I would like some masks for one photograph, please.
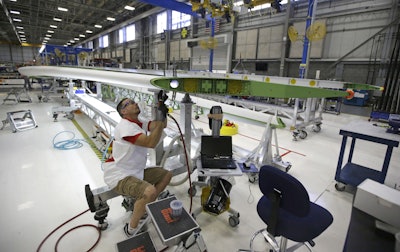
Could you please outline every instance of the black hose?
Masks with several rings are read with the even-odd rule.
[[[187,169],[188,174],[189,186],[190,204],[189,213],[191,213],[192,209],[193,198],[192,195],[192,185],[189,166],[189,159],[187,154],[186,145],[184,139],[183,134],[179,125],[177,121],[173,116],[168,113],[167,115],[174,121],[177,126],[180,133],[181,139],[183,144],[185,156]]]
[[[69,232],[78,228],[85,227],[93,227],[97,230],[99,235],[98,238],[94,244],[91,248],[89,248],[88,252],[94,249],[97,245],[100,240],[101,236],[101,232],[100,228],[94,225],[90,224],[83,224],[70,229],[71,230],[66,231],[57,241],[55,247],[55,251],[57,252],[57,247],[61,239]],[[41,248],[47,239],[55,232],[63,226],[69,222],[73,220],[82,215],[90,210],[91,209],[88,209],[66,221],[60,225],[48,234],[42,241],[38,247],[36,251],[37,252],[39,252]]]

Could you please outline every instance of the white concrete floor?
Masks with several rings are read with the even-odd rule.
[[[74,132],[77,139],[83,138],[71,120],[60,116],[58,122],[53,121],[51,110],[52,106],[59,106],[60,99],[52,99],[46,103],[39,103],[35,92],[31,92],[33,103],[4,104],[0,105],[0,119],[4,121],[7,112],[31,109],[39,127],[13,134],[9,124],[0,132],[0,149],[1,153],[0,176],[2,210],[0,217],[0,225],[2,232],[0,239],[0,251],[35,251],[47,235],[54,229],[76,215],[84,213],[55,232],[43,245],[40,251],[53,251],[57,240],[68,230],[78,225],[87,224],[97,225],[92,212],[85,212],[88,208],[83,187],[88,184],[93,188],[104,186],[100,160],[86,142],[81,148],[70,150],[58,150],[53,147],[54,138],[58,133],[66,131]],[[349,222],[354,190],[336,191],[334,177],[342,138],[339,134],[339,128],[353,120],[367,120],[367,118],[343,113],[339,115],[325,114],[321,132],[316,133],[309,130],[307,139],[294,141],[288,129],[277,129],[280,150],[280,154],[285,154],[283,159],[292,163],[292,168],[289,172],[304,184],[310,195],[310,199],[328,209],[334,217],[334,222],[325,232],[315,239],[314,251],[327,252],[342,251]],[[249,240],[254,232],[265,226],[256,213],[256,204],[261,195],[257,183],[250,183],[247,175],[235,178],[236,183],[231,190],[231,208],[240,212],[240,224],[233,228],[228,223],[228,212],[215,217],[204,212],[197,216],[196,220],[201,228],[201,233],[209,251],[234,251],[249,248]],[[109,200],[110,210],[108,216],[109,228],[101,233],[101,239],[93,251],[117,251],[116,244],[126,238],[123,232],[123,226],[130,216],[121,205],[122,197]],[[62,238],[58,245],[58,251],[87,251],[96,241],[98,234],[94,228],[84,227],[72,231]],[[225,115],[239,125],[239,134],[233,137],[234,144],[249,149],[254,149],[262,135],[264,125]],[[371,167],[381,167],[385,149],[382,146],[365,142],[357,146],[355,158]],[[168,190],[182,200],[187,211],[200,208],[200,192],[194,197],[192,208],[187,192],[190,185],[186,182],[178,186],[169,186]],[[392,187],[395,182],[399,186],[400,152],[397,147],[393,154],[386,183]],[[76,114],[76,119],[83,128],[89,129],[88,135],[91,135],[89,119],[81,114]],[[203,127],[208,134],[208,120],[205,115],[194,121],[195,127]],[[149,229],[158,251],[164,249],[151,223]],[[258,240],[256,249],[260,251],[268,251],[263,242]],[[55,141],[64,140],[70,136],[66,133],[61,133]],[[0,100],[4,99],[6,93],[0,93]],[[174,112],[174,117],[179,117],[179,112]],[[195,171],[191,178],[197,180]],[[175,128],[171,120],[169,126]],[[166,251],[174,251],[173,247]]]

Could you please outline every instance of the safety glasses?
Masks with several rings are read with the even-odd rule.
[[[126,100],[128,101],[124,102],[125,103],[121,106],[121,110],[126,108],[127,106],[131,104],[135,104],[135,102],[133,100],[129,99]]]

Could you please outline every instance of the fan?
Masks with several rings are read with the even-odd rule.
[[[324,23],[320,22],[314,22],[314,23],[310,25],[306,32],[306,34],[307,38],[311,41],[316,41],[321,40],[325,37],[326,33],[326,27]]]
[[[291,42],[295,42],[300,39],[297,38],[299,37],[298,32],[294,26],[290,26],[288,29],[288,35]]]
[[[201,40],[200,42],[200,46],[204,49],[213,49],[217,47],[218,43],[218,42],[217,38],[213,37],[210,37],[206,40]]]

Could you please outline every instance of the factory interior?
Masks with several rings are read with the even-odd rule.
[[[400,252],[400,52],[400,2],[395,0],[234,0],[222,1],[208,0],[164,1],[142,0],[101,1],[61,0],[33,1],[1,0],[0,29],[0,149],[2,158],[0,173],[2,203],[0,251],[108,251],[128,252],[151,251],[238,251],[314,251],[318,252],[389,251]],[[168,121],[156,146],[147,149],[146,167],[160,166],[172,173],[171,181],[157,199],[147,204],[145,216],[137,233],[130,235],[123,228],[130,223],[136,199],[116,192],[106,184],[104,173],[116,149],[120,122],[126,120],[118,113],[131,104],[140,108],[139,120]],[[221,159],[232,155],[233,167],[209,167],[203,159],[207,152]],[[116,106],[126,98],[130,99],[119,111]]]

